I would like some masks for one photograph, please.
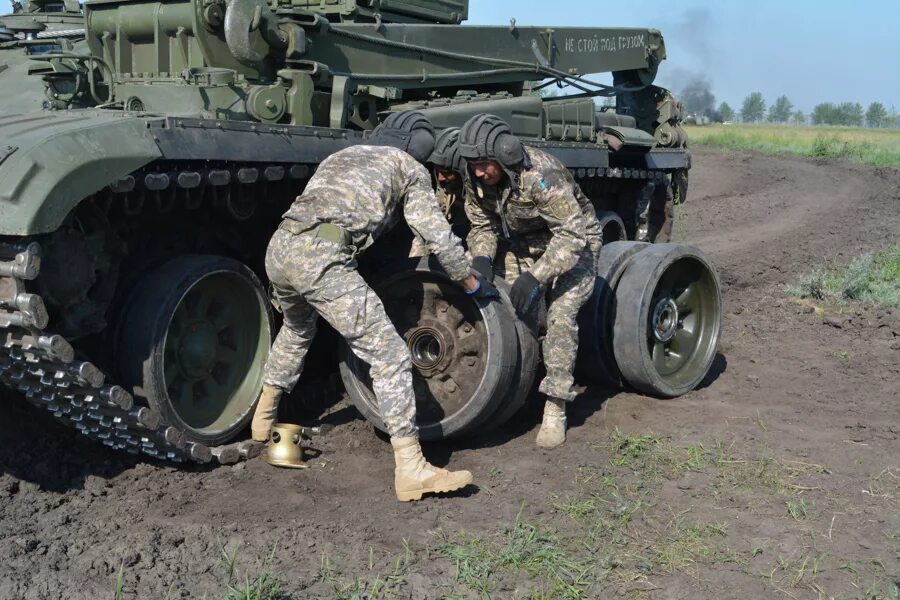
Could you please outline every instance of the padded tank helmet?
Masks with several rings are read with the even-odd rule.
[[[508,174],[524,165],[527,160],[523,145],[513,133],[509,125],[502,118],[489,114],[484,114],[473,117],[462,126],[459,139],[460,154],[464,159],[472,161],[485,160],[496,160]]]
[[[373,145],[394,147],[405,151],[421,163],[425,163],[431,155],[435,146],[434,128],[430,120],[423,113],[416,111],[405,111],[390,114],[383,123],[376,127],[369,140]]]
[[[429,160],[434,166],[442,169],[449,170],[462,174],[465,169],[464,163],[459,151],[459,146],[460,128],[446,128],[437,137],[435,144],[435,149]]]

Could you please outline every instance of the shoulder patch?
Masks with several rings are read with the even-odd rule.
[[[545,179],[542,178],[538,183],[538,187],[539,186],[541,190],[546,190],[549,188],[549,184],[547,183]]]
[[[548,212],[554,217],[561,220],[564,220],[571,216],[570,204],[565,196],[557,196],[548,204]]]

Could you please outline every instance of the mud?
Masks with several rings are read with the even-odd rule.
[[[412,555],[414,564],[394,590],[400,598],[480,597],[458,579],[459,565],[434,551],[439,531],[488,532],[510,526],[520,512],[566,526],[549,507],[551,499],[576,491],[579,468],[607,464],[610,432],[652,433],[679,445],[720,443],[742,457],[770,457],[806,470],[798,484],[810,513],[800,522],[786,514],[784,500],[753,486],[711,494],[711,472],[690,472],[665,481],[655,499],[656,509],[672,515],[687,513],[729,523],[722,543],[744,560],[706,561],[697,572],[651,567],[636,584],[599,583],[595,589],[624,597],[673,598],[821,597],[864,597],[870,583],[900,580],[900,413],[900,311],[851,306],[821,313],[787,298],[782,287],[828,258],[847,263],[862,252],[880,248],[900,232],[900,171],[747,153],[697,152],[690,193],[675,235],[704,249],[721,269],[727,311],[720,356],[705,386],[679,399],[666,401],[590,388],[575,402],[568,442],[559,450],[544,453],[534,446],[539,412],[533,407],[500,432],[457,443],[426,446],[426,454],[438,464],[473,470],[478,485],[458,495],[406,505],[393,500],[390,446],[343,401],[329,408],[321,420],[338,425],[328,437],[316,441],[313,469],[280,472],[257,460],[229,467],[179,469],[106,452],[5,393],[0,404],[0,599],[113,598],[118,572],[123,573],[125,598],[218,598],[226,590],[231,552],[236,574],[258,575],[262,559],[283,583],[282,592],[301,598],[341,596],[334,580],[391,571],[397,556]],[[300,390],[294,402],[313,397],[300,416],[317,419],[328,398]],[[811,577],[813,566],[800,565],[801,556],[824,556],[828,566]],[[518,597],[516,581],[501,582],[492,598]],[[783,564],[795,564],[799,579],[774,575]]]

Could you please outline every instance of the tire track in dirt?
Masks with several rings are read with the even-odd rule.
[[[768,156],[745,152],[718,152],[695,149],[695,167],[691,173],[691,193],[683,209],[685,240],[711,253],[730,279],[729,283],[741,287],[767,282],[783,283],[831,258],[854,257],[863,249],[900,234],[900,170],[874,168],[832,161],[814,161],[788,156]]]

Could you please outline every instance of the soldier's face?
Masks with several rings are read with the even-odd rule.
[[[472,171],[475,177],[479,179],[484,184],[490,186],[494,186],[498,185],[504,176],[504,172],[501,166],[497,161],[491,160],[483,161],[469,161],[468,164]]]
[[[452,170],[435,167],[435,175],[438,183],[445,187],[454,186],[459,182],[460,176],[456,171]]]

